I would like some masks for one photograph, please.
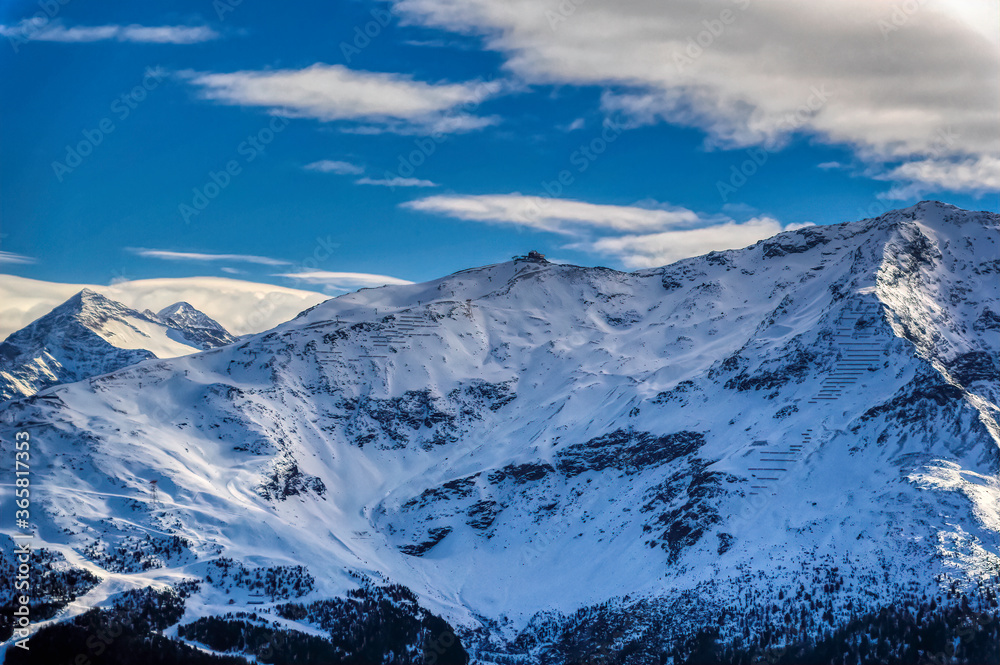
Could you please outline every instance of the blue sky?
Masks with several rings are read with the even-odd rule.
[[[17,0],[0,8],[4,93],[0,98],[0,271],[50,281],[104,283],[123,278],[217,275],[332,292],[392,279],[419,281],[537,249],[559,260],[631,270],[717,249],[744,246],[783,229],[853,220],[932,197],[967,208],[998,210],[998,51],[994,3],[860,0],[795,3],[785,0],[656,3],[648,0],[507,0],[265,3],[231,0],[156,3]]]

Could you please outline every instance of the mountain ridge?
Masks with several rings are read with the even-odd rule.
[[[723,614],[787,605],[821,593],[834,623],[954,579],[965,588],[992,581],[1000,564],[1000,463],[996,375],[983,358],[997,357],[1000,342],[987,334],[1000,303],[1000,283],[987,280],[973,292],[970,280],[996,274],[1000,217],[929,202],[860,222],[790,231],[742,249],[715,253],[636,273],[520,260],[496,264],[421,284],[365,290],[329,300],[264,334],[184,358],[145,362],[87,382],[49,389],[35,399],[10,402],[0,413],[2,438],[25,426],[54,468],[40,473],[39,485],[52,487],[39,532],[64,551],[112,553],[77,559],[101,577],[94,598],[138,577],[109,569],[115,548],[152,530],[184,539],[183,552],[142,573],[142,579],[202,578],[202,590],[189,600],[190,617],[220,616],[249,597],[206,581],[204,563],[222,555],[246,565],[305,565],[315,582],[303,601],[345,597],[364,578],[411,588],[422,606],[452,622],[477,656],[538,662],[549,637],[631,618],[617,643],[685,633]],[[266,602],[253,610],[266,621],[285,610]],[[769,610],[746,630],[761,636],[771,620]],[[148,493],[151,479],[159,484],[158,508]]]

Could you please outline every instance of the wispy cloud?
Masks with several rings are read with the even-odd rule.
[[[322,160],[305,165],[303,169],[325,173],[332,173],[340,175],[361,175],[364,171],[364,167],[343,161],[327,160]]]
[[[462,220],[517,225],[556,233],[575,234],[582,227],[615,231],[659,230],[674,226],[695,224],[701,221],[697,213],[681,208],[643,208],[632,206],[602,205],[574,200],[522,195],[515,193],[496,195],[443,195],[427,197],[402,204],[405,208],[447,216]]]
[[[392,187],[413,187],[422,188],[439,186],[438,184],[428,180],[409,177],[396,177],[381,179],[376,179],[366,177],[355,180],[355,184],[366,185]]]
[[[506,224],[561,234],[573,239],[565,248],[581,250],[614,258],[629,268],[643,268],[664,265],[680,259],[720,250],[741,248],[785,230],[792,230],[805,225],[783,225],[771,217],[756,217],[744,222],[722,215],[703,215],[685,208],[663,205],[646,207],[596,204],[572,200],[509,194],[505,195],[437,195],[401,204],[404,208],[442,215],[466,221]]]
[[[32,264],[38,262],[35,258],[11,252],[0,250],[0,264]]]
[[[354,180],[354,184],[372,186],[414,188],[438,187],[439,185],[429,180],[410,177],[399,177],[373,178],[365,176]],[[339,161],[323,160],[306,165],[303,169],[327,173],[332,173],[340,175],[358,175],[364,173],[364,167],[347,162]]]
[[[22,40],[74,43],[83,43],[113,40],[123,42],[167,44],[191,44],[209,41],[220,38],[220,34],[208,26],[145,26],[133,24],[128,25],[74,26],[68,27],[54,22],[38,28],[29,18],[15,26],[0,25],[0,35]]]
[[[354,180],[354,184],[371,186],[414,188],[438,187],[439,185],[429,180],[410,177],[398,177],[373,178],[365,176]],[[344,175],[358,175],[364,173],[364,167],[347,162],[340,161],[322,160],[302,167],[307,170]]]
[[[328,290],[351,291],[361,288],[373,288],[386,285],[401,285],[412,284],[413,282],[389,276],[366,273],[319,271],[306,271],[302,272],[276,274],[272,276],[287,278],[302,282],[311,285],[321,286]]]
[[[310,118],[325,122],[345,120],[362,122],[353,130],[370,133],[389,131],[401,133],[462,132],[480,128],[494,121],[472,115],[459,107],[473,107],[499,90],[499,84],[470,82],[460,83],[427,83],[402,74],[353,70],[343,66],[318,63],[305,68],[264,71],[241,71],[229,73],[187,73],[190,83],[198,88],[202,98],[221,104],[265,108],[272,112],[294,117]]]
[[[236,254],[221,254],[184,252],[139,248],[127,248],[128,251],[142,257],[173,261],[215,262],[219,261],[248,263],[272,266],[292,265],[290,261],[281,260],[263,256]]]
[[[662,232],[653,234],[629,235],[605,238],[582,244],[583,249],[619,259],[626,266],[632,268],[646,268],[662,266],[684,258],[702,255],[712,251],[743,248],[787,230],[793,230],[803,225],[792,225],[784,226],[776,220],[768,217],[760,217],[741,223],[730,221],[708,225],[700,228]]]

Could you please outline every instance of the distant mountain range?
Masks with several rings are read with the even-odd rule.
[[[69,383],[111,372],[151,358],[173,358],[237,341],[222,326],[187,303],[176,303],[158,313],[136,311],[85,288],[45,316],[0,342],[0,400],[32,395],[45,388],[62,383]]]
[[[221,277],[199,277],[120,280],[110,285],[56,283],[25,278],[12,275],[0,275],[0,341],[36,320],[85,288],[138,311],[158,311],[174,303],[187,302],[217,321],[235,336],[261,332],[288,320],[300,312],[329,298],[322,293]]]
[[[467,270],[431,282],[366,290],[326,301],[268,332],[232,341],[221,327],[188,305],[142,314],[86,293],[7,340],[22,366],[54,368],[93,377],[0,406],[0,441],[9,460],[17,431],[32,437],[35,541],[48,558],[42,580],[66,580],[44,596],[59,624],[37,634],[38,644],[72,643],[74,629],[142,611],[168,646],[271,662],[519,663],[892,662],[989,661],[1000,638],[1000,216],[927,202],[870,220],[786,232],[742,250],[723,251],[635,273],[548,263],[538,256]],[[184,347],[206,351],[105,369],[85,365],[87,355],[125,363],[130,355]]]

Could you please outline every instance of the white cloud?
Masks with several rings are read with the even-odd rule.
[[[126,248],[131,252],[139,256],[172,261],[199,261],[203,262],[224,261],[240,262],[273,266],[292,265],[289,261],[254,255],[230,254],[219,254],[184,252],[138,248]]]
[[[318,63],[305,68],[267,71],[241,71],[230,73],[187,73],[190,83],[199,88],[201,97],[221,104],[263,107],[274,113],[323,121],[349,120],[363,122],[355,131],[371,133],[385,131],[405,133],[462,132],[480,128],[496,120],[472,116],[469,111],[499,90],[499,84],[470,82],[460,83],[426,83],[401,74],[358,71],[341,66]]]
[[[702,255],[712,251],[742,248],[786,230],[794,230],[795,226],[783,227],[777,220],[761,216],[742,223],[731,221],[694,229],[667,231],[653,234],[631,235],[599,239],[586,245],[585,249],[616,258],[629,268],[646,268],[662,266],[684,258]]]
[[[392,187],[436,187],[440,185],[428,180],[409,177],[394,177],[383,179],[375,179],[366,177],[355,180],[355,184]]]
[[[834,161],[827,161],[829,162],[818,163],[817,168],[824,170],[837,170],[845,167],[840,162]]]
[[[359,185],[380,186],[393,188],[398,187],[438,187],[439,185],[429,180],[410,177],[395,177],[379,178],[364,177],[356,179],[354,183]],[[365,169],[363,167],[346,162],[340,161],[323,160],[306,165],[304,169],[308,170],[345,175],[358,175],[364,173]]]
[[[342,291],[352,291],[361,288],[373,288],[386,285],[403,285],[412,284],[413,282],[389,276],[365,273],[319,271],[305,271],[301,272],[278,274],[273,276],[292,279],[312,285],[319,285],[331,290]]]
[[[581,227],[618,231],[658,230],[679,225],[691,225],[701,221],[696,213],[682,208],[651,209],[628,206],[604,205],[572,200],[515,194],[500,195],[443,195],[427,197],[402,204],[404,208],[454,217],[461,220],[510,224],[559,233],[574,234]]]
[[[35,258],[6,251],[0,250],[0,264],[31,264],[36,262]]]
[[[894,200],[905,200],[917,198],[930,191],[941,190],[979,193],[1000,190],[1000,159],[989,157],[981,157],[977,159],[956,160],[928,159],[905,163],[878,177],[882,179],[895,181],[899,183],[882,196]]]
[[[664,265],[680,259],[720,250],[742,248],[781,232],[807,226],[811,224],[782,224],[770,217],[760,216],[741,223],[729,217],[701,215],[685,208],[662,206],[650,207],[603,205],[571,200],[509,194],[505,195],[437,195],[401,204],[405,208],[447,216],[466,221],[507,224],[570,236],[575,240],[564,247],[615,258],[628,268],[644,268]]]
[[[321,160],[305,165],[303,169],[327,173],[332,173],[340,175],[358,175],[364,173],[364,168],[360,166],[347,162],[330,160]]]
[[[445,114],[440,117],[419,122],[392,120],[384,120],[377,124],[362,124],[345,127],[341,130],[345,133],[364,135],[374,135],[388,133],[392,133],[404,135],[419,135],[461,133],[475,131],[500,123],[500,118],[496,116],[484,117],[460,114],[454,115]]]
[[[415,22],[483,38],[486,48],[504,54],[507,69],[528,83],[605,86],[602,103],[606,113],[620,113],[633,124],[661,122],[697,127],[706,132],[709,144],[728,148],[756,145],[779,147],[794,133],[803,133],[829,143],[847,145],[870,164],[918,161],[931,157],[965,160],[1000,156],[1000,132],[995,131],[1000,105],[998,3],[979,0],[810,0],[596,0],[562,2],[530,0],[397,0],[396,9]],[[942,146],[938,137],[944,130],[953,131],[954,140]]]
[[[28,18],[15,26],[0,25],[0,34],[15,40],[47,41],[54,42],[81,43],[114,40],[124,42],[170,44],[191,44],[214,40],[220,37],[219,33],[206,26],[158,26],[124,25],[80,26],[66,27],[57,23],[48,23],[41,25]]]
[[[214,40],[220,36],[217,32],[206,26],[157,26],[151,27],[145,26],[131,25],[121,27],[118,39],[122,41],[149,43],[188,44]]]

